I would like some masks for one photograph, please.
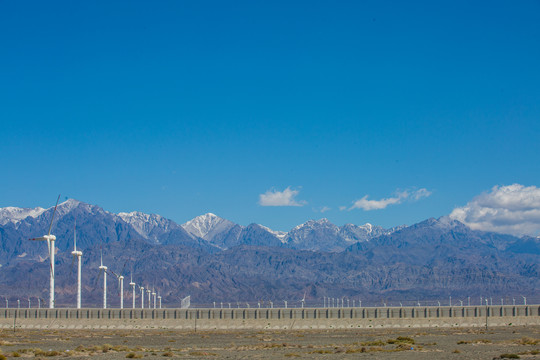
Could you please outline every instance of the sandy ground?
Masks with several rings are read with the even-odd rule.
[[[51,359],[60,358],[124,359],[129,358],[162,359],[170,357],[188,359],[292,359],[296,358],[315,359],[487,359],[501,358],[502,354],[516,355],[523,359],[540,359],[540,327],[508,327],[485,330],[477,329],[432,329],[394,330],[262,331],[230,331],[192,332],[149,330],[114,331],[108,330],[35,330],[0,331],[0,347],[2,354],[8,358],[14,357]]]

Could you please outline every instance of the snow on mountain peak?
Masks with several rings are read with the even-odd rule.
[[[141,212],[137,211],[133,211],[128,213],[122,212],[118,213],[118,216],[127,223],[131,225],[138,233],[145,237],[152,237],[151,234],[156,228],[160,229],[162,231],[167,231],[174,227],[179,226],[171,220],[167,219],[160,215],[156,214],[148,214]]]
[[[373,227],[372,224],[368,223],[365,224],[358,227],[365,229],[366,229],[367,232],[370,233],[373,231]]]
[[[285,243],[285,238],[287,234],[287,232],[280,231],[276,231],[269,228],[263,225],[259,224],[257,224],[257,225],[275,236],[283,243]]]
[[[71,211],[76,208],[81,204],[85,204],[80,201],[73,199],[68,199],[58,205],[57,210],[60,213],[65,214]],[[49,208],[54,210],[54,207]]]
[[[206,214],[198,216],[191,220],[181,225],[187,232],[195,236],[208,240],[217,232],[227,229],[235,225],[228,220],[222,218],[212,213],[206,213]]]
[[[9,222],[16,223],[28,217],[36,218],[48,209],[40,208],[42,207],[30,208],[6,207],[4,208],[0,208],[0,225],[4,225]]]

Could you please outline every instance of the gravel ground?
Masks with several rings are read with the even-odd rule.
[[[487,359],[501,358],[502,354],[516,355],[523,359],[540,359],[540,327],[506,327],[487,330],[475,329],[356,330],[292,331],[224,331],[190,332],[155,330],[34,330],[0,331],[0,352],[8,358],[19,356],[23,358],[64,358],[123,359],[128,358],[163,359],[168,357],[188,359],[292,359],[296,358],[319,359]]]

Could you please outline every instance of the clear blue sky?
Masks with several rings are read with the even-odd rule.
[[[326,217],[336,224],[369,222],[385,226],[414,223],[429,217],[445,215],[495,185],[540,185],[540,2],[400,1],[157,1],[4,1],[0,1],[0,156],[3,174],[0,178],[0,206],[51,207],[58,194],[101,206],[112,212],[136,210],[160,214],[181,223],[208,211],[244,225],[255,222],[283,231],[307,220]],[[425,188],[431,195],[413,202],[412,197],[380,210],[339,210],[368,195],[370,200],[396,198],[399,191],[415,192]],[[296,206],[261,206],[260,195],[289,188],[296,192]]]

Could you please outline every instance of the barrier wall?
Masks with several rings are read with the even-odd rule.
[[[446,327],[480,327],[493,326],[540,325],[540,305],[528,306],[519,306],[405,307],[327,308],[301,308],[287,309],[282,308],[262,309],[92,309],[0,309],[0,328],[42,328],[95,329],[103,328],[118,329],[136,329],[140,328],[200,330],[229,329],[319,329],[342,328],[369,328]]]

